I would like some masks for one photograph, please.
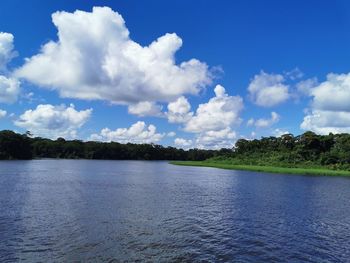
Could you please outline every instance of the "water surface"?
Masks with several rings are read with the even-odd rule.
[[[200,167],[173,166],[164,162],[73,160],[35,160],[31,161],[0,161],[0,262],[22,261],[27,262],[70,262],[74,261],[105,262],[135,262],[139,261],[160,262],[287,262],[347,262],[350,257],[350,178],[285,175],[281,175]]]

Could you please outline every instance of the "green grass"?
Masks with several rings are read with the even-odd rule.
[[[290,174],[313,175],[337,176],[350,176],[350,171],[340,170],[334,170],[323,168],[294,168],[280,167],[268,166],[246,165],[240,165],[220,162],[200,161],[171,161],[170,163],[175,165],[194,166],[209,167],[225,169],[236,170],[244,170],[260,172],[276,173],[285,174]]]

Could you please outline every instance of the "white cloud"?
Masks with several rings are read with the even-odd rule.
[[[248,87],[249,96],[254,103],[260,106],[266,107],[270,107],[275,106],[283,102],[284,102],[290,98],[289,90],[289,86],[284,83],[285,79],[282,75],[276,74],[268,74],[262,71],[261,70],[260,74],[254,76]]]
[[[312,89],[311,94],[313,97],[313,107],[320,110],[331,111],[350,111],[350,73],[348,74],[328,74],[326,81],[322,83],[318,86]]]
[[[14,47],[13,42],[14,38],[12,34],[3,32],[0,32],[0,71],[6,71],[6,67],[9,62],[17,55],[17,52],[14,51]]]
[[[0,119],[5,117],[7,115],[7,111],[3,110],[0,109]]]
[[[290,79],[292,80],[296,80],[302,78],[304,75],[302,71],[297,67],[293,69],[293,70],[285,72],[285,76]]]
[[[328,74],[327,80],[310,90],[310,93],[313,98],[311,105],[311,108],[307,113],[300,127],[304,130],[311,130],[317,133],[323,134],[327,134],[330,132],[335,133],[350,132],[350,73],[348,74]]]
[[[0,75],[0,103],[12,103],[16,101],[19,95],[20,91],[20,82],[16,79],[12,78],[8,78],[4,76]]]
[[[215,93],[215,97],[211,98],[207,103],[201,104],[198,107],[195,114],[193,116],[185,125],[184,130],[189,132],[198,133],[206,131],[218,131],[234,125],[239,125],[241,122],[239,115],[243,107],[243,101],[241,97],[237,96],[229,96],[225,90],[223,86],[217,85],[214,90]]]
[[[187,140],[183,138],[176,138],[174,141],[175,146],[182,148],[187,149],[191,147],[193,143],[192,140]]]
[[[234,126],[238,126],[242,121],[239,115],[243,107],[243,101],[241,97],[237,96],[229,96],[226,92],[225,88],[220,85],[217,85],[214,90],[215,96],[205,103],[199,105],[195,113],[191,112],[191,106],[185,97],[181,97],[168,105],[168,111],[166,114],[170,123],[183,123],[183,130],[189,132],[196,134],[193,146],[199,148],[215,148],[232,147],[236,135],[232,128]]]
[[[248,127],[249,126],[255,125],[258,128],[266,128],[271,126],[276,123],[280,120],[280,115],[275,112],[271,112],[271,118],[267,119],[261,118],[256,120],[252,119],[249,119],[247,123]]]
[[[197,136],[196,143],[196,147],[200,148],[209,149],[211,149],[232,148],[234,145],[236,137],[236,133],[235,132],[231,130],[232,129],[228,127],[221,130],[215,131],[214,130],[210,131],[206,131],[201,133]]]
[[[0,74],[0,89],[0,103],[12,103],[16,101],[20,92],[20,82],[14,78],[10,77],[7,77],[8,73],[7,68],[7,64],[18,54],[14,50],[13,42],[14,38],[12,34],[8,33],[0,32]]]
[[[14,123],[17,126],[28,130],[36,136],[46,137],[53,138],[61,137],[70,138],[75,138],[77,134],[77,130],[85,124],[90,117],[92,112],[92,109],[77,111],[72,103],[69,107],[64,106],[66,105],[55,106],[48,104],[41,104],[36,107],[36,109],[32,110],[31,109],[24,112]]]
[[[182,45],[182,40],[175,33],[163,35],[147,46],[142,46],[130,39],[129,32],[121,15],[107,7],[94,7],[91,13],[77,10],[73,13],[65,12],[57,12],[52,15],[52,20],[58,31],[58,42],[52,41],[45,44],[37,55],[27,59],[25,64],[16,71],[16,75],[26,79],[40,86],[56,90],[64,97],[87,99],[105,100],[121,104],[133,104],[143,101],[170,101],[184,94],[196,94],[202,88],[211,83],[211,75],[206,64],[194,59],[176,64],[175,59],[175,53]]]
[[[304,130],[310,130],[315,132],[319,134],[327,134],[331,132],[334,133],[350,133],[350,112],[338,111],[330,111],[316,110],[312,110],[312,112],[305,116],[303,121],[300,127]]]
[[[256,138],[257,135],[256,132],[252,131],[250,135],[251,140],[252,139]]]
[[[184,131],[190,132],[196,134],[196,138],[193,142],[193,146],[199,148],[215,148],[232,147],[236,135],[234,131],[232,131],[232,127],[240,124],[242,120],[239,115],[243,108],[243,101],[241,97],[237,96],[229,96],[226,92],[225,88],[220,85],[217,85],[214,90],[215,96],[205,103],[199,105],[195,113],[191,112],[191,106],[185,97],[180,97],[175,101],[168,104],[168,111],[166,114],[170,123],[182,123]],[[179,144],[184,141],[178,141]]]
[[[128,128],[119,128],[113,131],[108,128],[103,128],[99,134],[92,134],[89,139],[92,140],[99,140],[108,142],[113,141],[121,143],[136,143],[140,144],[145,143],[158,143],[166,134],[161,134],[156,132],[156,127],[153,125],[146,126],[145,122],[139,121],[132,125]]]
[[[191,106],[187,99],[183,96],[182,96],[177,99],[177,100],[172,102],[168,104],[167,109],[168,107],[168,111],[166,114],[170,123],[185,123],[190,120],[194,112],[190,112],[191,108]]]
[[[277,129],[274,130],[273,134],[277,137],[279,137],[286,134],[289,134],[290,132],[286,130],[277,128]]]
[[[318,81],[317,78],[311,78],[309,79],[308,79],[298,82],[296,85],[297,90],[300,94],[305,95],[310,95],[312,93],[312,89],[318,85]]]
[[[255,122],[255,119],[254,118],[250,118],[247,122],[247,126],[253,126]]]
[[[167,137],[172,137],[176,136],[176,133],[172,131],[172,132],[167,133]]]
[[[143,101],[136,104],[132,104],[128,106],[128,111],[131,115],[132,114],[142,117],[147,116],[162,116],[162,106],[160,105],[155,104],[157,103],[147,101]]]

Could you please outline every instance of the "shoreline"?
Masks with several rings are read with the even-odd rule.
[[[169,163],[174,165],[189,166],[207,167],[223,169],[232,170],[239,170],[248,171],[263,172],[281,174],[289,174],[306,175],[329,176],[343,176],[350,177],[350,171],[342,170],[334,170],[323,168],[294,168],[280,167],[268,166],[246,165],[241,165],[222,163],[217,162],[199,161],[170,161]]]

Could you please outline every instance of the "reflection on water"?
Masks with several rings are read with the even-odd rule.
[[[33,161],[0,161],[0,262],[23,261],[58,261],[62,262],[83,261],[110,261],[121,262],[147,261],[160,262],[227,261],[322,262],[347,261],[350,257],[350,179],[344,178],[280,175],[224,170],[209,168],[172,166],[164,162],[69,160],[37,160]]]

